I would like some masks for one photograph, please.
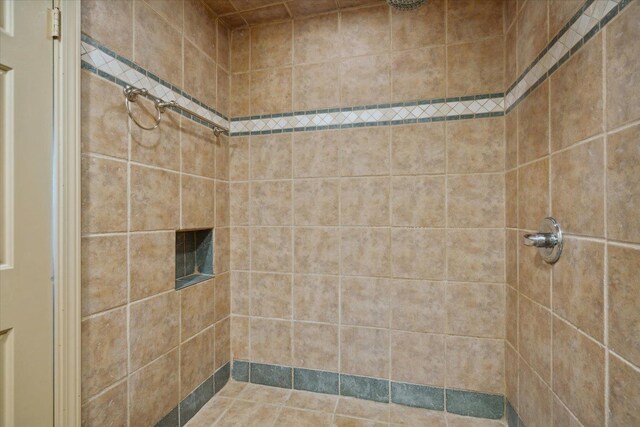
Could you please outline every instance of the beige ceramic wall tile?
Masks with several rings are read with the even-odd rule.
[[[518,163],[521,164],[530,162],[546,155],[549,151],[549,83],[546,81],[523,100],[518,109]]]
[[[253,361],[261,363],[267,363],[285,365],[290,365],[292,354],[291,342],[292,332],[292,322],[288,321],[252,318],[250,328],[251,355]]]
[[[81,119],[82,125],[81,130],[82,152],[103,154],[115,157],[128,158],[127,114],[122,107],[122,95],[118,86],[87,71],[82,71],[81,76]],[[86,8],[91,8],[93,2],[87,4]],[[83,13],[85,8],[83,4]]]
[[[447,146],[447,173],[456,173],[502,172],[504,168],[504,121],[502,117],[495,118],[455,121],[447,124],[446,128]]]
[[[209,327],[189,340],[180,345],[180,399],[182,400],[198,386],[214,373],[214,327]]]
[[[505,223],[506,227],[514,228],[518,228],[518,193],[517,184],[518,172],[515,170],[505,173]]]
[[[492,36],[502,35],[503,25],[503,1],[499,0],[491,0],[480,3],[472,0],[459,0],[447,4],[447,41],[451,43],[465,41],[475,40]]]
[[[578,10],[584,3],[579,0],[549,0],[549,10],[553,10],[554,12],[549,14],[549,39],[552,39]]]
[[[594,236],[604,236],[604,199],[602,195],[604,191],[604,147],[602,139],[598,139],[551,156],[551,201],[555,217],[559,221],[566,232]]]
[[[545,46],[547,42],[548,16],[555,14],[547,12],[548,0],[540,0],[538,1],[525,2],[518,19],[518,44],[517,48],[518,62],[518,73],[522,73],[535,59],[539,53]]]
[[[184,0],[184,23],[185,37],[191,41],[213,59],[216,59],[216,35],[215,14],[199,0]]]
[[[519,290],[528,297],[541,304],[547,307],[550,306],[550,277],[552,267],[544,261],[537,251],[530,248],[521,247],[519,249],[518,263],[519,277]],[[519,241],[523,240],[523,232],[519,236]]]
[[[288,180],[286,181],[277,181],[251,182],[251,225],[292,225],[292,181]]]
[[[231,72],[233,73],[246,72],[250,70],[250,38],[251,36],[249,28],[234,29],[231,34],[231,50],[230,54]]]
[[[467,230],[450,230],[447,234],[447,271],[449,280],[463,281],[504,282],[504,264],[505,260],[504,247],[504,231],[487,229],[469,229]],[[486,242],[494,242],[488,246]]]
[[[231,301],[231,312],[234,314],[247,315],[249,314],[250,288],[250,273],[242,271],[232,271],[230,279],[231,292],[232,296]]]
[[[504,345],[503,340],[465,337],[446,336],[447,357],[446,368],[446,383],[449,387],[453,388],[500,394],[504,393]]]
[[[215,184],[215,227],[228,227],[230,224],[230,191],[228,182],[216,181]]]
[[[445,251],[446,239],[444,230],[419,228],[392,228],[391,233],[391,270],[393,277],[437,280],[445,279]]]
[[[551,377],[552,326],[552,316],[550,311],[530,300],[521,296],[519,299],[518,346],[521,355],[525,360],[541,377],[545,382],[550,383]]]
[[[291,151],[291,135],[284,134],[282,135],[272,135],[251,137],[250,156],[251,162],[250,167],[251,179],[268,179],[291,178],[291,160],[292,156]]]
[[[447,50],[447,97],[492,93],[496,93],[504,90],[503,74],[504,50],[504,40],[501,36],[474,42],[465,43],[456,45],[448,45]]]
[[[294,133],[293,142],[293,173],[294,177],[328,177],[340,175],[340,170],[339,153],[341,140],[339,139],[342,131],[322,131],[320,132],[314,132]]]
[[[448,176],[447,181],[447,223],[448,227],[465,228],[469,227],[482,228],[496,228],[504,226],[504,174],[481,174],[479,175],[468,175]]]
[[[605,407],[605,351],[602,347],[583,335],[577,329],[554,317],[553,328],[553,390],[584,425],[604,425]]]
[[[115,51],[119,54],[128,58],[132,58],[133,46],[133,2],[118,2],[113,4],[105,2],[101,0],[87,0],[82,4],[81,13],[81,25],[82,31]]]
[[[339,352],[338,329],[338,325],[331,325],[300,322],[295,322],[293,332],[293,362],[294,366],[306,368],[337,372],[339,368],[338,359]]]
[[[637,410],[640,400],[640,372],[636,369],[610,353],[609,358],[609,408],[607,418],[610,425],[622,426],[627,425],[634,425],[640,423],[640,415]]]
[[[294,21],[294,59],[296,64],[321,62],[334,58],[339,57],[340,53],[339,48],[340,33],[338,29],[338,13],[331,13]]]
[[[95,395],[127,374],[127,353],[126,308],[119,308],[84,320],[81,324],[81,337],[83,344],[81,350],[81,372],[82,402]]]
[[[338,228],[301,228],[297,227],[294,232],[294,268],[296,272],[303,273],[315,273],[334,274],[339,271],[339,263],[340,233]]]
[[[512,346],[505,342],[505,396],[514,408],[518,411],[518,353]]]
[[[371,276],[387,276],[390,271],[390,233],[388,228],[343,228],[341,231],[341,246],[340,250],[341,262],[341,273],[348,275]]]
[[[215,228],[214,257],[214,274],[217,275],[229,271],[230,261],[230,228]]]
[[[283,427],[294,425],[303,425],[305,422],[307,425],[322,426],[327,426],[331,424],[332,415],[327,413],[314,412],[288,408],[284,408],[280,413],[275,422],[274,426]]]
[[[512,28],[514,23],[516,22],[515,19],[519,10],[520,6],[518,0],[504,0],[504,20],[505,28]]]
[[[116,307],[127,302],[127,275],[126,268],[121,268],[127,264],[127,240],[125,236],[101,236],[97,237],[84,237],[81,241],[82,248],[81,259],[81,300],[82,315],[86,316]]]
[[[130,288],[129,300],[134,301],[173,289],[175,285],[175,233],[171,232],[151,233],[131,234],[129,238],[129,254]]]
[[[363,9],[343,11],[340,16],[341,22],[340,31],[342,36],[341,51],[342,57],[351,57],[387,51],[390,46],[390,19],[389,10],[386,5],[381,5]]]
[[[311,180],[294,180],[294,223],[297,225],[338,225],[339,219],[339,207],[340,181],[335,179],[315,179]]]
[[[250,246],[249,248],[250,240],[250,232],[248,227],[232,227],[230,230],[230,270],[250,270]]]
[[[392,53],[391,60],[392,92],[392,100],[396,102],[400,101],[430,99],[446,96],[445,46],[411,50]]]
[[[505,169],[508,170],[518,166],[518,143],[517,139],[518,135],[517,124],[517,113],[518,109],[517,107],[505,116]]]
[[[179,403],[179,377],[178,372],[179,366],[178,351],[174,350],[133,374],[130,378],[129,395],[129,425],[142,425],[150,422],[155,424],[171,411]]]
[[[505,338],[509,344],[515,348],[518,348],[518,330],[519,326],[518,317],[518,291],[510,286],[506,286],[505,311],[504,321],[505,323]]]
[[[640,182],[640,143],[640,126],[634,126],[618,133],[608,136],[607,147],[607,184],[606,188],[607,218],[607,232],[609,238],[637,243],[640,242],[640,220],[637,213],[640,208],[640,194],[635,183]]]
[[[251,66],[252,70],[267,68],[278,67],[291,64],[293,43],[292,36],[292,22],[283,22],[279,23],[257,26],[251,29]]]
[[[236,117],[249,116],[251,111],[250,106],[251,99],[250,96],[250,73],[245,73],[241,74],[232,74],[230,78],[230,92],[234,95],[230,97],[230,117]]]
[[[135,32],[133,60],[145,69],[152,70],[158,76],[171,82],[182,83],[182,34],[174,28],[168,25],[165,20],[144,2],[134,2],[135,16],[134,28]]]
[[[441,45],[445,43],[445,0],[430,1],[419,8],[409,13],[403,11],[391,10],[392,42],[392,46],[393,50],[416,48],[420,48],[433,45]]]
[[[505,87],[510,87],[512,83],[518,78],[517,61],[517,25],[512,25],[505,34]],[[517,0],[507,0],[507,2],[517,3]]]
[[[230,52],[231,48],[230,44],[231,34],[230,30],[218,20],[217,29],[217,56],[216,63],[228,72],[230,71]]]
[[[140,163],[175,170],[180,170],[180,116],[173,112],[166,110],[162,118],[162,125],[152,132],[144,130],[130,122],[131,144],[131,160]],[[138,98],[136,114],[137,119],[147,126],[153,125],[156,112],[155,107],[153,103],[143,98]]]
[[[606,62],[607,112],[607,125],[609,129],[627,122],[638,119],[640,115],[640,101],[634,96],[628,95],[636,92],[639,86],[638,73],[632,72],[638,68],[638,57],[637,53],[640,46],[640,32],[637,23],[640,18],[640,7],[635,3],[631,3],[618,18],[613,21],[606,29],[606,52],[607,58]]]
[[[178,228],[179,222],[179,186],[180,176],[176,173],[134,165],[130,169],[130,226],[132,231],[149,230],[174,229]],[[113,212],[113,208],[109,207],[109,211]]]
[[[640,251],[632,249],[609,245],[607,249],[608,253],[608,286],[609,306],[608,311],[609,347],[636,365],[640,367],[640,344],[634,331],[640,322],[640,313],[637,309],[640,297],[638,277],[640,273]]]
[[[250,360],[249,339],[249,317],[239,316],[231,316],[231,359],[234,360]]]
[[[267,114],[290,111],[292,107],[292,67],[286,67],[284,68],[275,68],[256,71],[251,73],[251,114],[256,115]]]
[[[340,171],[343,176],[382,175],[388,175],[390,162],[389,157],[389,128],[385,127],[369,127],[364,129],[341,130],[337,135],[339,143],[340,165]]]
[[[405,174],[425,174],[444,173],[445,169],[445,125],[441,123],[430,123],[426,124],[419,124],[396,126],[391,127],[392,174],[396,175]]]
[[[390,291],[391,305],[391,328],[408,331],[442,333],[446,332],[445,283],[441,282],[432,282],[409,280],[393,280]]]
[[[579,141],[599,133],[603,131],[603,78],[602,63],[603,59],[602,34],[597,34],[550,77],[551,128],[551,145],[552,151],[567,147]]]
[[[231,321],[229,316],[215,324],[214,333],[214,344],[215,348],[214,363],[214,371],[217,371],[230,361],[231,347]]]
[[[506,283],[515,289],[518,289],[518,251],[520,243],[517,230],[507,229],[505,237],[506,239],[506,252],[505,256],[506,272]]]
[[[411,332],[391,331],[391,380],[395,381],[443,387],[444,383],[445,365],[445,335],[426,334]],[[428,361],[428,363],[416,363],[416,361]]]
[[[358,178],[342,179],[340,189],[340,219],[342,225],[363,225],[376,226],[389,225],[389,193],[390,187],[389,178]]]
[[[82,190],[81,195],[82,223],[81,227],[83,233],[95,233],[121,231],[127,231],[127,163],[118,162],[94,157],[82,156]]]
[[[216,65],[213,59],[197,48],[190,41],[186,40],[184,42],[184,90],[209,106],[216,106]]]
[[[230,76],[222,67],[218,67],[217,72],[217,98],[216,109],[224,116],[229,116],[230,100]]]
[[[293,87],[293,109],[297,111],[328,108],[339,106],[339,85],[334,84],[339,80],[339,63],[335,62],[325,62],[325,63],[302,65],[294,66]]]
[[[209,135],[215,146],[215,155],[216,171],[215,178],[219,180],[228,181],[230,180],[229,162],[230,154],[230,138],[224,134],[217,137],[213,136],[211,129]]]
[[[391,225],[398,226],[439,227],[444,227],[445,223],[445,176],[434,177],[426,176],[391,177]]]
[[[245,180],[249,179],[249,171],[250,167],[249,160],[249,137],[234,137],[229,140],[229,166],[230,180],[237,181]]]
[[[493,338],[503,338],[505,325],[505,309],[504,284],[480,284],[458,283],[448,283],[446,286],[447,332],[451,334]]]
[[[517,190],[518,200],[518,224],[520,228],[530,230],[538,230],[539,224],[545,217],[549,215],[549,205],[550,201],[549,188],[549,162],[547,158],[525,166],[518,170],[518,186]]]
[[[251,231],[251,266],[253,270],[262,271],[285,272],[290,272],[292,268],[292,233],[290,227],[254,227]]]
[[[180,306],[179,295],[175,292],[170,292],[130,305],[129,333],[130,349],[129,355],[131,371],[134,371],[157,358],[178,345],[179,338]]]
[[[340,372],[342,373],[375,377],[376,378],[389,378],[389,331],[380,329],[341,326],[340,339]]]
[[[211,134],[211,130],[195,123],[190,120],[182,119],[182,136],[181,140],[182,172],[211,178],[215,178],[215,144],[214,139]]]
[[[213,180],[206,179],[183,175],[181,177],[182,184],[181,193],[182,202],[181,205],[182,217],[181,224],[183,229],[204,228],[213,227],[215,218],[215,185]]]
[[[183,2],[180,0],[150,0],[146,2],[159,14],[179,31],[183,31],[183,20],[184,16],[183,11]]]
[[[553,276],[553,311],[601,342],[603,341],[604,292],[603,288],[604,278],[605,251],[604,244],[571,238],[566,238],[565,243],[564,258],[556,264]]]
[[[550,389],[530,367],[520,358],[519,367],[519,414],[525,425],[538,426],[546,426],[551,424],[552,406],[553,397]]]
[[[380,54],[376,55],[363,56],[343,59],[340,66],[341,100],[341,105],[347,106],[351,106],[375,104],[384,102],[388,100],[390,96],[390,56],[387,54]]]
[[[180,291],[180,313],[181,341],[185,341],[189,338],[214,323],[214,280],[209,280],[191,286]]]
[[[379,327],[384,328],[389,327],[390,307],[389,292],[390,288],[388,279],[353,278],[346,277],[341,279],[341,294],[340,298],[341,306],[341,313],[340,320],[341,324],[349,325]]]
[[[348,397],[340,397],[335,412],[337,414],[346,415],[353,417],[362,418],[373,421],[379,421],[385,423],[389,421],[390,414],[389,405],[382,403],[364,400]],[[349,421],[354,422],[352,417]],[[379,427],[378,423],[373,426]]]
[[[249,225],[249,193],[250,183],[242,182],[235,183],[233,181],[230,185],[230,222],[232,226],[237,225]]]
[[[292,314],[291,299],[292,275],[288,274],[258,273],[251,273],[251,291],[250,315],[255,316],[274,318],[290,319]]]
[[[230,273],[224,273],[220,274],[217,274],[214,280],[214,297],[215,301],[214,316],[214,321],[217,322],[229,316],[231,311],[231,280]]]
[[[82,405],[81,412],[81,421],[87,425],[108,425],[108,424],[124,426],[127,425],[127,382],[124,381],[101,394],[95,398]]]
[[[293,303],[295,320],[303,320],[332,323],[337,323],[339,318],[339,278],[336,276],[300,275],[296,274],[294,278]]]

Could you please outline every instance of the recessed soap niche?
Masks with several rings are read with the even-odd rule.
[[[178,290],[212,278],[214,277],[213,254],[213,246],[214,234],[212,229],[201,229],[199,230],[176,231],[175,248],[175,289]]]

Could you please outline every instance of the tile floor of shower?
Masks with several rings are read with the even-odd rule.
[[[503,427],[507,424],[501,420],[491,420],[468,417],[400,405],[380,403],[359,399],[292,390],[239,382],[232,380],[185,425],[189,427],[227,426],[258,427],[372,427],[395,426],[454,427]]]

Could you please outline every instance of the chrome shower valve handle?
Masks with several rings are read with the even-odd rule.
[[[552,264],[558,261],[562,252],[563,246],[563,235],[560,226],[556,220],[551,217],[547,217],[542,222],[540,226],[541,232],[530,234],[525,234],[523,241],[524,245],[527,246],[537,247],[542,258],[548,263]]]

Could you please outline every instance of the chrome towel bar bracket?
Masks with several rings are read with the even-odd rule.
[[[547,217],[542,222],[540,226],[540,233],[526,234],[524,236],[523,242],[525,246],[530,246],[537,247],[542,258],[548,263],[552,264],[558,261],[562,253],[563,247],[563,234],[560,226],[556,220],[551,217]]]
[[[199,114],[187,109],[174,101],[165,101],[150,94],[146,89],[142,89],[127,85],[126,85],[123,90],[125,98],[125,105],[128,115],[136,125],[145,130],[155,130],[159,125],[163,114],[167,108],[173,108],[184,112],[208,124],[212,127],[214,135],[217,137],[221,134],[229,131],[229,130],[218,125]],[[153,100],[156,111],[156,113],[153,126],[144,126],[133,116],[131,109],[131,103],[136,102],[137,98],[140,94]]]

